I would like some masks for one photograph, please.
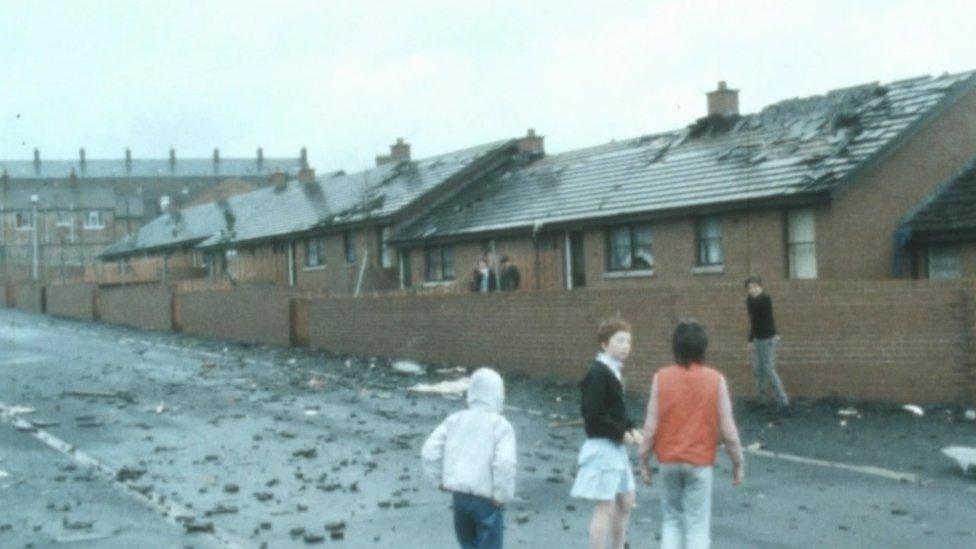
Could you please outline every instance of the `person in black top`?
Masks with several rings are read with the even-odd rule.
[[[752,366],[757,395],[760,401],[765,400],[766,384],[770,386],[777,404],[782,412],[789,413],[789,400],[782,383],[776,371],[776,350],[779,338],[774,321],[772,299],[763,289],[761,279],[757,276],[750,276],[744,283],[748,294],[746,304],[750,321],[749,342],[747,348],[751,355]]]
[[[483,293],[492,292],[497,290],[497,281],[495,272],[490,267],[488,260],[483,257],[478,259],[476,268],[472,271],[471,291],[478,293]]]
[[[572,496],[597,502],[589,527],[589,548],[604,549],[609,530],[614,548],[623,547],[628,520],[635,501],[635,484],[626,445],[640,446],[642,436],[629,416],[625,404],[621,370],[631,348],[631,326],[624,321],[617,319],[602,323],[598,330],[598,340],[602,349],[581,382],[581,408],[587,440],[581,448],[578,458],[578,472],[571,491]]]
[[[517,267],[510,262],[510,258],[505,254],[500,257],[500,266],[499,285],[501,291],[514,291],[519,289],[520,285],[520,273]]]

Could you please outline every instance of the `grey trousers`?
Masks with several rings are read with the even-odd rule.
[[[776,353],[777,341],[775,337],[767,339],[757,339],[753,340],[752,364],[757,396],[761,401],[766,399],[766,389],[767,383],[772,390],[774,398],[779,405],[786,406],[790,403],[779,376],[776,371]]]
[[[675,464],[663,463],[659,466],[662,490],[662,526],[661,549],[708,549],[710,545],[710,528],[712,492],[713,466],[701,467],[685,464]]]

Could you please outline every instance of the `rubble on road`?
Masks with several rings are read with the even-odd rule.
[[[464,394],[470,386],[471,381],[469,377],[464,377],[458,379],[429,384],[427,383],[418,383],[408,388],[408,392],[423,393],[428,393],[459,396]]]
[[[391,365],[392,369],[398,373],[405,375],[422,375],[426,373],[426,369],[421,365],[416,362],[405,360],[395,362]]]
[[[942,453],[954,460],[959,464],[962,469],[964,474],[968,474],[971,469],[976,470],[976,448],[956,446],[942,448]]]

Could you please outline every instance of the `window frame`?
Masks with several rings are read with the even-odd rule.
[[[696,221],[695,229],[696,241],[696,266],[701,267],[717,267],[724,266],[724,232],[720,217],[716,215],[699,217]],[[712,261],[710,255],[708,245],[717,241],[718,261]],[[706,236],[706,227],[709,223],[713,223],[717,228],[718,236]]]
[[[424,273],[426,282],[447,282],[456,280],[456,265],[453,245],[433,245],[425,247],[424,252],[425,266]],[[439,272],[433,273],[431,257],[436,257],[438,262],[437,264]],[[449,256],[450,271],[449,275],[443,266],[448,263],[446,260]]]
[[[34,226],[34,216],[32,210],[28,210],[26,211],[17,211],[15,214],[15,228],[18,230],[31,230]],[[26,219],[26,222],[22,221]]]
[[[69,210],[58,210],[56,214],[56,218],[55,227],[71,227],[74,220],[73,211]],[[63,217],[67,217],[66,221]]]
[[[926,246],[926,275],[929,280],[953,280],[962,278],[963,272],[962,252],[961,247],[958,243],[936,243]],[[947,275],[933,276],[933,263],[932,259],[935,251],[939,251],[943,252],[948,251],[952,252],[954,263],[954,272]]]
[[[305,255],[303,265],[305,269],[318,269],[326,267],[326,236],[317,236],[305,239],[304,244],[304,249]],[[316,256],[317,260],[314,264],[310,261],[311,255],[309,250],[316,249]]]
[[[393,229],[392,225],[380,226],[377,232],[379,260],[379,267],[386,269],[398,268],[398,256],[396,248],[389,245],[388,241],[392,234]]]
[[[101,210],[87,210],[84,217],[83,228],[93,230],[104,229],[106,225],[105,221],[104,212]],[[100,224],[95,225],[90,223],[93,214],[97,215]]]
[[[605,242],[606,260],[605,265],[607,273],[652,272],[655,267],[655,261],[653,245],[653,228],[650,222],[633,223],[607,226],[605,230]],[[614,232],[627,229],[630,260],[630,267],[615,267],[615,250],[621,246],[614,246],[613,238]],[[646,229],[649,238],[646,244],[650,257],[649,266],[636,266],[636,261],[639,256],[638,252],[643,245],[637,243],[636,232],[641,229]]]
[[[785,211],[785,243],[787,275],[790,280],[816,280],[820,276],[817,262],[816,213],[813,208],[797,208]],[[811,227],[812,240],[794,240],[793,221],[799,215],[809,216]],[[812,276],[799,276],[797,272],[797,253],[801,248],[812,252],[813,268]]]

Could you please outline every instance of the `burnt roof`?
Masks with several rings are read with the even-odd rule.
[[[397,232],[397,240],[407,241],[542,227],[546,225],[628,215],[651,215],[662,212],[782,198],[830,193],[935,111],[950,98],[974,85],[974,72],[934,77],[927,76],[885,84],[873,83],[830,91],[826,95],[781,101],[747,116],[708,116],[683,129],[629,139],[548,156],[525,167],[516,168],[485,181]]]
[[[266,177],[279,171],[292,175],[296,174],[302,167],[300,158],[265,158],[260,162],[255,158],[222,158],[216,163],[212,159],[190,158],[178,158],[172,163],[167,159],[134,158],[128,163],[123,159],[87,159],[83,165],[79,160],[42,160],[36,164],[31,160],[0,160],[0,173],[6,172],[10,179],[46,180],[68,178],[73,171],[77,179],[186,178]]]

